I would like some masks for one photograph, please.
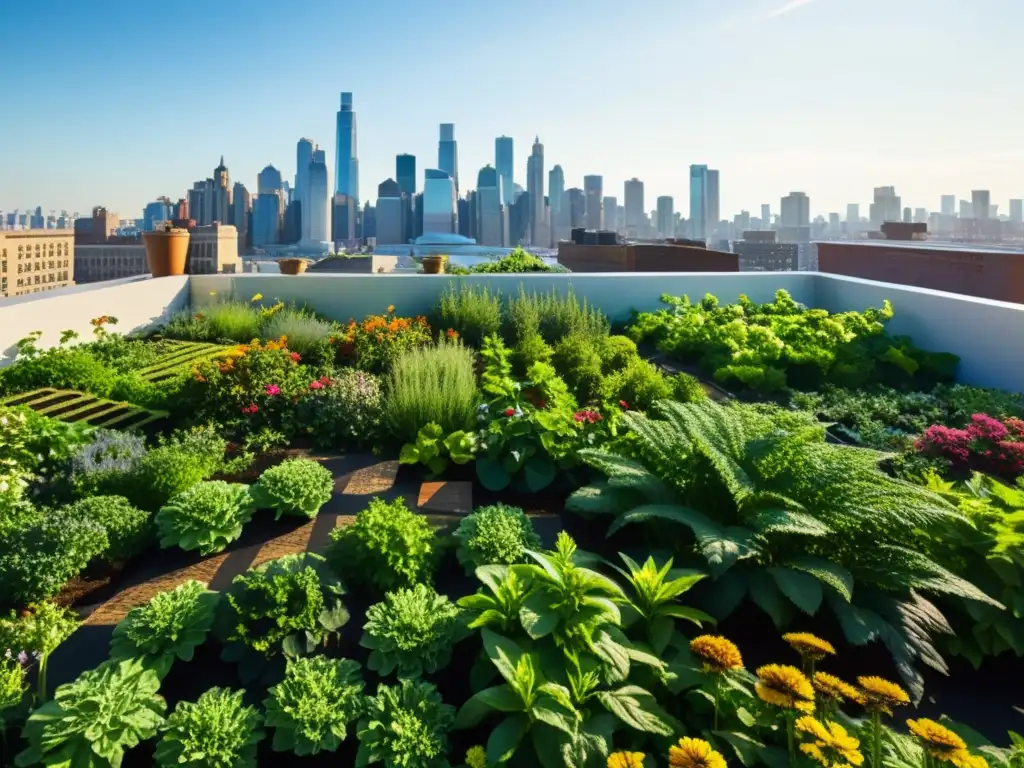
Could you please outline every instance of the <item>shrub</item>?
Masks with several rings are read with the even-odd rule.
[[[251,520],[255,508],[248,486],[220,481],[200,482],[172,498],[156,515],[155,520],[162,548],[177,546],[187,551],[196,549],[203,555],[209,555],[223,550],[231,542],[239,538],[244,524]]]
[[[376,695],[367,699],[367,711],[357,727],[360,744],[358,763],[381,762],[387,768],[450,768],[446,758],[449,746],[447,734],[454,722],[455,707],[444,704],[434,685],[420,681],[403,680],[396,686],[379,685]]]
[[[151,517],[150,513],[136,508],[123,496],[95,496],[79,500],[66,508],[66,513],[71,517],[94,521],[103,527],[107,534],[109,546],[103,557],[111,562],[121,562],[129,560],[141,552],[148,544],[152,535]]]
[[[308,362],[321,363],[328,362],[333,355],[333,350],[330,344],[330,340],[335,331],[335,326],[330,322],[317,318],[310,313],[294,308],[284,308],[265,321],[262,328],[262,338],[273,339],[286,338],[289,349],[298,353]]]
[[[394,306],[389,306],[385,315],[368,316],[358,323],[351,319],[342,333],[334,339],[342,358],[350,361],[362,370],[378,373],[388,370],[395,359],[404,352],[414,348],[430,345],[433,340],[431,329],[425,317],[403,318],[395,316]]]
[[[540,258],[526,251],[520,247],[516,247],[511,252],[499,259],[480,263],[473,266],[470,272],[477,273],[516,273],[549,272],[557,271],[555,267],[550,266]]]
[[[147,451],[144,438],[137,433],[98,429],[93,433],[91,441],[79,447],[70,458],[69,467],[70,481],[79,495],[92,495],[106,493],[115,493],[125,488],[125,478],[136,470]]]
[[[430,587],[421,583],[412,587],[387,593],[383,602],[375,604],[368,609],[361,646],[372,649],[366,667],[385,678],[396,671],[399,678],[419,678],[425,673],[431,674],[450,664],[453,645],[465,635],[465,625],[462,620],[460,609],[445,596],[437,593]]]
[[[356,721],[362,710],[364,684],[359,663],[346,659],[315,657],[288,659],[284,681],[269,689],[269,696],[264,702],[266,713],[266,726],[274,729],[272,748],[279,752],[291,752],[300,757],[335,751],[346,738],[348,725]]]
[[[331,544],[327,553],[328,562],[335,571],[351,582],[360,583],[380,592],[431,580],[435,565],[435,534],[427,520],[408,509],[402,497],[390,502],[374,497],[366,509],[359,513],[351,524],[330,532]]]
[[[189,580],[172,590],[156,594],[146,605],[134,608],[114,629],[110,645],[110,657],[115,660],[140,659],[146,667],[154,669],[161,678],[165,677],[175,660],[191,661],[196,648],[204,642],[213,624],[214,611],[218,601],[218,593],[208,590],[199,581]]]
[[[316,461],[308,459],[290,459],[264,471],[250,491],[257,507],[274,509],[276,513],[275,520],[284,515],[315,518],[321,507],[331,499],[334,487],[334,481],[332,473]]]
[[[311,654],[320,647],[348,621],[349,615],[341,600],[344,590],[342,582],[329,571],[323,558],[310,552],[278,558],[236,577],[225,594],[215,624],[218,636],[225,645],[222,657],[225,661],[239,662],[243,681],[248,682],[260,674],[266,662],[282,655],[289,658]]]
[[[485,337],[500,330],[502,315],[501,298],[496,294],[491,292],[485,287],[475,287],[462,284],[456,290],[455,283],[450,283],[447,289],[442,295],[438,306],[436,328],[454,330],[465,343],[478,349]]]
[[[944,458],[958,470],[970,468],[992,473],[1011,479],[1024,474],[1024,421],[1012,417],[1001,421],[985,414],[974,414],[965,429],[958,429],[937,425],[930,426],[916,443],[916,448],[927,456]]]
[[[378,434],[383,408],[383,397],[379,378],[364,371],[347,369],[339,372],[334,376],[315,379],[309,383],[310,393],[299,401],[295,410],[295,420],[299,431],[309,435],[317,446],[323,448],[337,448],[348,443],[360,447],[372,442]]]
[[[493,564],[511,564],[523,562],[526,549],[537,549],[541,542],[530,520],[520,508],[500,503],[479,508],[462,520],[453,534],[458,542],[457,557],[468,573],[472,573],[478,566]]]
[[[208,326],[210,335],[209,340],[229,340],[243,343],[248,342],[260,336],[261,315],[258,308],[249,303],[231,301],[213,304],[202,308],[202,314]]]
[[[219,471],[223,463],[226,444],[211,427],[200,427],[189,431],[179,432],[140,459],[137,466],[127,480],[127,487],[121,492],[140,508],[155,510],[167,503],[170,499],[184,492]]]
[[[24,694],[28,689],[25,679],[25,668],[18,658],[10,658],[0,657],[0,733],[5,733],[8,727],[13,724],[18,717],[18,713],[25,698]]]
[[[0,382],[3,388],[11,392],[24,392],[43,387],[87,392],[102,397],[107,397],[111,392],[117,374],[107,368],[84,347],[55,347],[26,358],[19,355],[17,362],[0,372]]]
[[[697,378],[685,373],[679,373],[669,378],[669,382],[672,389],[672,399],[684,403],[698,403],[709,399],[709,395],[701,383]]]
[[[96,522],[72,517],[62,512],[44,513],[33,510],[26,512],[17,525],[4,532],[4,546],[0,548],[0,601],[14,606],[41,601],[56,595],[65,584],[85,568],[87,564],[110,548],[106,530]]]
[[[430,423],[438,423],[445,435],[461,430],[472,428],[476,416],[477,392],[473,352],[457,343],[443,342],[436,347],[409,350],[396,359],[385,384],[383,422],[390,434],[397,440],[404,443],[414,443],[420,429]]]
[[[232,691],[219,688],[212,688],[201,694],[196,702],[180,701],[168,718],[155,752],[155,763],[163,768],[193,764],[221,768],[254,768],[257,764],[256,755],[257,745],[265,736],[262,726],[262,718],[256,707],[243,705],[244,691]]]
[[[597,346],[593,343],[592,338],[580,333],[573,333],[563,338],[556,346],[552,360],[553,365],[580,403],[591,402],[600,396],[603,382],[602,365]]]
[[[613,402],[620,401],[626,403],[631,408],[646,411],[657,401],[669,398],[673,391],[671,383],[655,365],[636,356],[625,367],[610,374],[603,383],[603,390],[605,398]]]
[[[625,367],[640,356],[635,342],[627,336],[619,335],[611,335],[601,341],[597,348],[602,362],[602,369],[604,373],[612,373]]]
[[[22,733],[28,747],[16,757],[15,764],[22,768],[41,765],[54,766],[77,764],[99,768],[120,765],[126,752],[141,742],[154,737],[164,721],[165,701],[157,692],[161,683],[155,672],[144,667],[139,661],[107,662],[84,672],[74,681],[57,688],[54,699],[42,705],[31,714]]]
[[[534,300],[539,302],[540,332],[547,342],[555,344],[570,334],[581,334],[596,343],[608,335],[610,331],[610,323],[607,318],[600,310],[589,305],[585,298],[581,303],[570,288],[563,297],[555,288],[548,294],[534,294]]]
[[[541,314],[541,304],[540,297],[535,293],[529,295],[520,284],[518,294],[508,300],[503,331],[503,335],[513,346],[540,334]]]
[[[524,377],[532,365],[536,363],[551,363],[554,351],[544,340],[539,333],[535,332],[521,339],[514,347],[512,357],[513,369],[517,376]]]

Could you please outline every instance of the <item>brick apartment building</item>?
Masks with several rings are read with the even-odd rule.
[[[61,288],[74,285],[74,265],[72,251],[75,234],[70,230],[24,230],[0,231],[0,296],[16,296]]]
[[[736,254],[722,251],[710,250],[691,241],[671,240],[647,243],[632,242],[620,243],[615,241],[613,233],[586,233],[590,242],[581,242],[585,236],[574,231],[574,241],[563,241],[558,244],[558,262],[572,272],[739,272],[739,262]]]

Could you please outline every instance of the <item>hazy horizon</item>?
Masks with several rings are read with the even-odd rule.
[[[40,206],[82,212],[101,204],[131,219],[158,196],[182,197],[194,181],[209,176],[223,154],[232,178],[255,190],[257,172],[271,162],[292,182],[297,139],[308,136],[325,149],[333,183],[335,119],[340,91],[352,91],[357,115],[361,199],[373,201],[378,183],[395,174],[395,154],[416,154],[419,190],[424,169],[437,166],[438,123],[454,122],[463,190],[474,186],[478,169],[494,160],[494,138],[505,134],[515,139],[515,180],[525,187],[526,158],[536,135],[545,146],[545,172],[560,163],[568,186],[581,186],[584,173],[604,176],[604,194],[623,198],[623,181],[635,176],[644,181],[647,210],[659,195],[671,195],[686,216],[690,163],[720,169],[722,217],[747,210],[757,217],[764,202],[777,212],[780,197],[796,189],[810,195],[812,214],[846,211],[846,203],[868,204],[874,186],[894,185],[906,205],[938,210],[941,193],[969,199],[971,189],[987,189],[1003,214],[1009,198],[1024,197],[1024,104],[1019,100],[1019,64],[1013,51],[1024,23],[1024,3],[1012,0],[728,0],[661,0],[483,4],[460,0],[360,5],[351,9],[316,0],[299,9],[266,1],[178,2],[173,15],[126,0],[102,0],[71,9],[51,0],[4,8],[1,71],[18,74],[0,130],[0,210]]]

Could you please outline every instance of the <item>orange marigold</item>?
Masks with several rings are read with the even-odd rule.
[[[797,668],[788,665],[770,664],[757,669],[756,674],[758,679],[755,685],[755,693],[766,703],[785,709],[795,710],[809,714],[814,712],[814,690],[809,680]]]
[[[841,703],[846,700],[859,704],[863,704],[865,700],[864,694],[856,688],[835,676],[824,672],[816,672],[812,680],[812,684],[815,690],[821,697]]]
[[[892,715],[892,707],[905,705],[910,702],[909,695],[898,685],[880,677],[874,676],[860,676],[857,680],[863,692],[864,700],[863,704],[870,711],[877,711]]]
[[[609,756],[606,764],[608,768],[643,768],[643,764],[645,756],[644,753],[619,751]]]
[[[816,661],[823,659],[827,655],[835,655],[836,651],[832,644],[810,633],[786,633],[781,638],[804,658]]]
[[[669,763],[672,768],[726,768],[726,761],[720,753],[714,750],[709,742],[695,738],[685,737],[679,739],[678,744],[669,748]]]
[[[713,635],[702,635],[693,639],[690,644],[690,649],[702,662],[704,670],[711,673],[720,673],[728,670],[741,668],[743,665],[741,653],[736,645],[725,637]]]
[[[966,744],[962,738],[950,729],[933,720],[926,718],[915,719],[907,719],[907,726],[911,733],[921,741],[924,748],[932,756],[941,758],[949,755],[954,752],[966,750]]]

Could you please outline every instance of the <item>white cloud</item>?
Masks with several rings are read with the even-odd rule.
[[[790,13],[818,1],[816,0],[788,0],[790,1],[766,14],[766,19],[775,18]]]

